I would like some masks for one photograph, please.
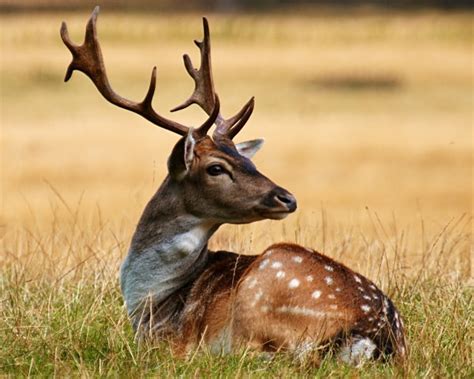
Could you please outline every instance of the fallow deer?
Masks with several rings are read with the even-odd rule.
[[[264,176],[256,168],[250,159],[262,145],[262,139],[234,144],[233,139],[246,123],[255,107],[252,97],[235,116],[226,119],[221,115],[219,99],[215,91],[211,68],[209,25],[203,18],[204,38],[195,42],[200,51],[200,69],[195,69],[188,55],[184,55],[185,68],[194,81],[195,87],[191,97],[173,111],[196,104],[208,114],[207,120],[197,128],[189,127],[161,116],[152,107],[156,81],[156,66],[152,72],[150,86],[143,101],[135,102],[121,97],[110,86],[97,36],[96,23],[99,10],[96,6],[87,25],[84,43],[80,46],[71,43],[65,22],[61,27],[61,37],[73,56],[64,80],[69,80],[74,70],[81,71],[89,77],[106,100],[140,115],[158,126],[181,136],[168,159],[168,175],[146,207],[136,228],[128,254],[120,269],[121,288],[133,327],[139,336],[159,340],[168,340],[176,353],[185,354],[203,342],[213,351],[228,352],[247,347],[262,351],[288,350],[300,356],[316,350],[325,351],[324,346],[333,346],[344,361],[356,364],[370,358],[394,356],[402,360],[407,354],[402,320],[391,300],[371,281],[325,255],[304,247],[289,243],[280,243],[271,246],[258,256],[246,256],[224,251],[210,252],[207,247],[209,239],[222,224],[243,224],[265,219],[282,219],[296,210],[297,204],[293,195]],[[216,127],[211,136],[207,133],[214,123]]]

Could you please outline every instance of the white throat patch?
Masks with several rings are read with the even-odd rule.
[[[149,247],[142,251],[130,251],[121,268],[120,279],[123,294],[129,315],[133,314],[143,301],[150,297],[159,302],[180,288],[190,280],[200,271],[207,261],[207,251],[203,251],[209,237],[211,226],[207,225],[199,225],[186,232],[172,236],[167,239]]]

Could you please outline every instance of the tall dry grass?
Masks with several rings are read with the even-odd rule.
[[[416,14],[311,15],[210,15],[213,38],[213,60],[216,82],[226,115],[234,111],[253,94],[257,100],[256,112],[240,138],[266,137],[266,145],[256,158],[257,166],[275,181],[292,191],[299,200],[299,212],[282,222],[265,222],[244,226],[225,226],[214,238],[211,246],[254,255],[273,242],[288,240],[311,246],[332,256],[379,283],[394,298],[406,321],[411,350],[408,366],[402,369],[380,364],[369,365],[355,376],[472,376],[472,105],[472,61],[471,14],[420,13]],[[74,39],[80,42],[87,14],[28,14],[1,16],[2,60],[2,183],[0,309],[0,373],[13,376],[54,375],[112,376],[117,374],[175,376],[258,376],[353,375],[354,371],[328,358],[318,370],[302,371],[284,356],[268,363],[248,353],[230,357],[213,357],[201,352],[187,361],[170,360],[166,347],[136,346],[123,310],[116,275],[143,206],[165,175],[165,162],[176,136],[148,126],[144,120],[106,104],[86,78],[77,73],[66,86],[61,80],[70,56],[58,38],[59,21],[67,19]],[[99,32],[111,81],[122,95],[140,99],[147,87],[150,68],[157,63],[159,72],[156,106],[164,113],[189,95],[192,86],[180,62],[180,53],[189,52],[198,59],[191,40],[201,35],[198,15],[109,14],[105,9],[99,20]],[[191,110],[170,116],[189,123],[204,118],[198,110]]]

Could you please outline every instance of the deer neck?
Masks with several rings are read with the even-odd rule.
[[[147,205],[135,231],[128,255],[121,267],[121,286],[129,314],[138,316],[140,310],[149,298],[156,306],[163,302],[173,303],[167,300],[176,293],[183,298],[182,290],[202,272],[207,262],[208,255],[207,242],[219,225],[201,219],[186,212],[184,200],[180,194],[179,186],[168,177],[160,188]]]

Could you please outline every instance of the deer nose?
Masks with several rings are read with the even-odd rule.
[[[273,199],[272,197],[273,202],[279,206],[283,206],[284,207],[290,212],[292,212],[296,210],[297,206],[297,202],[294,196],[290,193],[284,189],[280,187],[276,187],[272,192],[273,192]]]

